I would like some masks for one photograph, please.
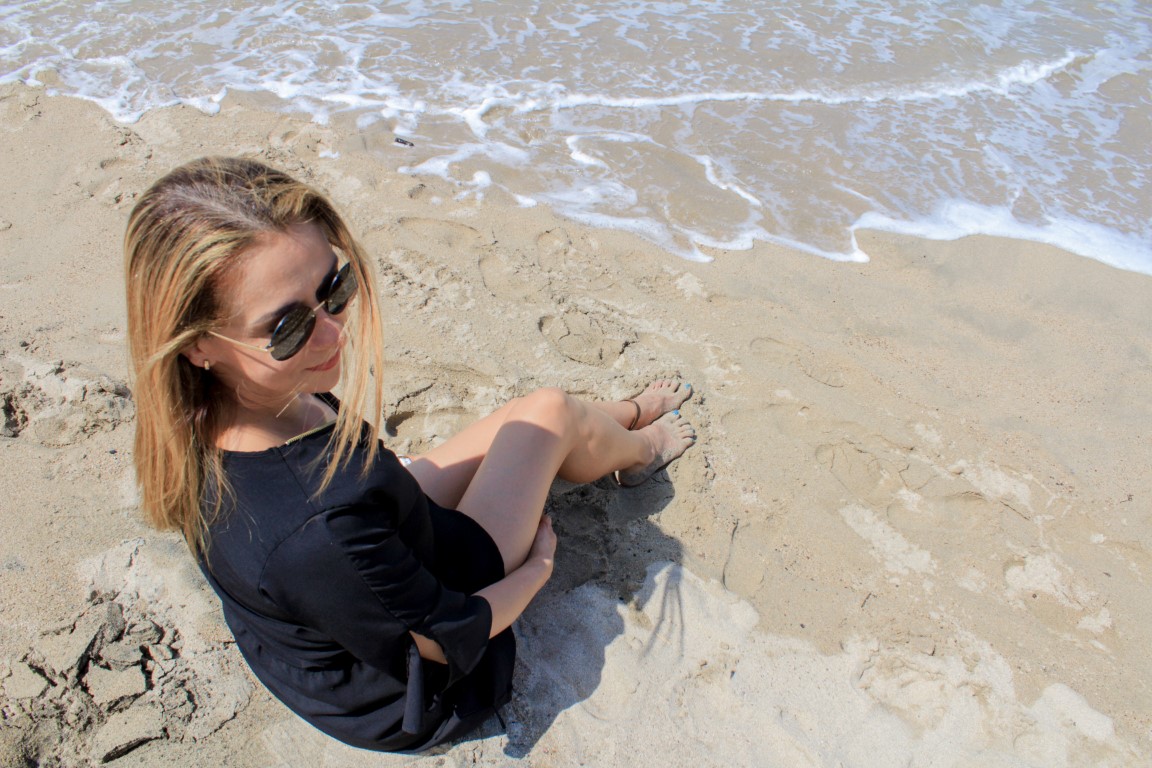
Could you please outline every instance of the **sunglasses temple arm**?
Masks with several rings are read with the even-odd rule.
[[[208,331],[208,334],[232,343],[236,345],[257,351],[264,352],[270,352],[269,347],[262,347],[246,343],[220,334],[213,331]]]

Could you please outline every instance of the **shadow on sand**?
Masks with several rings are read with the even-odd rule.
[[[505,751],[509,757],[520,758],[530,753],[561,712],[588,699],[600,687],[607,647],[625,631],[624,621],[615,604],[644,603],[650,595],[643,594],[648,566],[657,561],[681,562],[682,544],[662,532],[652,520],[676,495],[666,473],[662,472],[637,489],[620,489],[608,478],[591,485],[574,486],[558,481],[553,488],[545,510],[552,516],[559,541],[554,576],[517,624],[518,656],[513,702],[505,711],[508,739]],[[675,605],[661,608],[661,623],[678,624]],[[666,596],[677,592],[673,586]]]

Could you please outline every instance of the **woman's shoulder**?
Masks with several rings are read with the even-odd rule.
[[[284,444],[256,452],[224,452],[222,463],[226,480],[232,491],[233,503],[237,511],[247,512],[258,519],[268,515],[306,518],[326,510],[364,503],[378,505],[387,504],[389,499],[402,506],[413,503],[421,493],[419,485],[394,453],[380,444],[371,452],[366,436],[343,457],[325,480],[334,457],[330,426]]]
[[[326,439],[318,447],[302,444],[278,447],[267,451],[224,456],[223,468],[227,487],[219,513],[214,516],[207,533],[217,558],[263,563],[283,543],[298,536],[314,522],[333,511],[351,506],[372,505],[385,517],[389,508],[396,508],[395,499],[405,496],[401,474],[388,470],[388,461],[375,462],[366,476],[361,473],[364,463],[353,458],[349,465],[339,468],[327,485],[323,484]],[[211,506],[214,500],[206,498],[206,505]]]

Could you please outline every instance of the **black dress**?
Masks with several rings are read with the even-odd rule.
[[[269,450],[251,453],[224,452],[223,463],[232,491],[217,522],[213,523],[199,565],[222,602],[224,616],[253,672],[278,699],[318,729],[352,746],[376,750],[416,752],[459,737],[476,727],[510,698],[515,642],[510,629],[489,640],[492,617],[488,602],[472,593],[504,577],[502,557],[488,534],[465,514],[435,506],[392,452],[382,448],[365,477],[363,445],[319,496],[331,425]],[[437,641],[448,660],[447,666],[419,658],[410,630]]]

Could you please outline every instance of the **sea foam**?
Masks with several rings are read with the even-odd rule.
[[[181,8],[146,0],[76,6],[60,0],[33,0],[0,8],[0,81],[45,84],[50,91],[92,100],[126,123],[152,109],[181,103],[215,113],[229,93],[269,93],[320,123],[350,112],[360,130],[407,136],[419,147],[396,164],[405,172],[443,176],[469,195],[495,188],[592,225],[627,229],[687,258],[707,258],[702,249],[748,248],[759,240],[788,245],[831,259],[862,260],[854,232],[869,227],[939,238],[981,233],[1045,242],[1121,268],[1152,274],[1152,146],[1143,127],[1152,123],[1147,81],[1152,67],[1152,15],[1138,4],[1038,1],[1023,9],[1014,6],[942,7],[901,0],[879,9],[864,0],[792,3],[765,14],[730,0],[638,4],[609,2],[579,9],[551,0],[527,8],[513,1],[411,0],[380,5],[279,2],[237,9],[217,0]]]

